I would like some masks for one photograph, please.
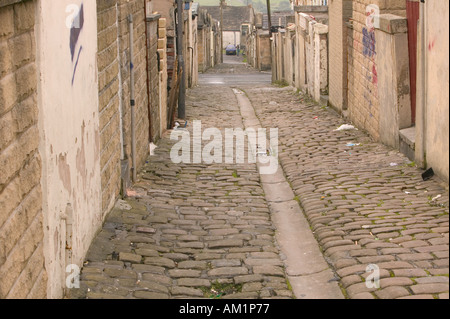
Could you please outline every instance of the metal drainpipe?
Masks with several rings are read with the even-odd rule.
[[[135,92],[134,83],[135,85],[134,76],[134,62],[133,58],[134,54],[134,50],[133,46],[134,42],[134,34],[133,17],[131,13],[128,17],[129,25],[129,38],[130,44],[129,42],[130,60],[130,94],[131,116],[131,140],[132,146],[131,144],[132,160],[132,181],[136,182],[137,177],[136,176],[136,151],[135,128]]]
[[[190,87],[192,86],[193,80],[193,64],[194,52],[194,48],[192,47],[188,47],[189,50],[190,48],[190,77],[188,78],[189,86]]]
[[[148,111],[148,117],[149,131],[148,140],[149,144],[153,142],[152,126],[151,105],[150,82],[149,61],[150,57],[149,53],[151,52],[149,51],[150,45],[150,37],[147,19],[148,3],[147,1],[144,1],[144,6],[146,15],[144,20],[145,22],[145,26],[146,48],[146,76],[147,82],[146,80],[147,85]],[[158,57],[158,82],[159,80],[159,65],[160,61],[158,52],[156,52]]]
[[[119,112],[120,116],[119,121],[120,141],[121,149],[121,158],[120,156],[121,161],[125,160],[126,158],[126,148],[124,136],[123,123],[123,103],[122,96],[123,88],[121,66],[120,55],[121,57],[120,50],[120,42],[118,38],[116,39],[117,43],[117,56],[119,60],[119,70],[118,74],[119,86],[118,94],[119,98]],[[118,3],[117,2],[115,6],[116,10],[116,24],[118,29],[120,28]]]

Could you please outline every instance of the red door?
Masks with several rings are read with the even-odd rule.
[[[406,0],[406,10],[408,26],[408,37],[410,72],[411,101],[411,107],[412,123],[415,124],[416,116],[416,85],[417,63],[417,23],[419,19],[419,2],[414,0]]]

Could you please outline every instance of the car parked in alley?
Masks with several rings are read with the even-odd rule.
[[[226,51],[226,55],[236,55],[237,53],[236,46],[231,44],[229,44],[228,46],[227,44]]]

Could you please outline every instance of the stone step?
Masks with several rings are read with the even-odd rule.
[[[415,161],[415,126],[409,128],[403,129],[399,131],[400,143],[400,152],[407,156],[411,161]]]

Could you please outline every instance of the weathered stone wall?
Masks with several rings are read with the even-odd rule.
[[[135,0],[131,1],[121,0],[97,0],[98,30],[98,55],[99,99],[101,146],[102,196],[102,209],[105,213],[109,211],[117,198],[121,190],[121,157],[129,160],[128,169],[132,169],[131,138],[130,70],[129,26],[128,15],[133,14],[134,32],[134,55],[135,89],[135,103],[136,156],[137,170],[144,163],[148,154],[150,138],[158,139],[160,132],[158,83],[157,38],[157,19],[153,24],[149,22],[151,38],[147,39],[146,32],[146,17],[144,0]],[[131,171],[124,173],[125,179],[127,175],[131,176]],[[147,48],[149,52],[149,62],[147,65]],[[146,75],[150,75],[148,85]],[[149,122],[149,111],[152,116]],[[123,127],[123,136],[121,131]]]
[[[218,21],[214,20],[211,16],[206,10],[201,10],[198,17],[197,28],[197,48],[198,72],[205,72],[209,68],[214,66],[220,58],[220,53],[215,44],[215,42],[219,42],[220,38],[220,33],[217,32],[218,28]]]
[[[118,38],[119,29],[118,18],[119,13],[116,1],[97,0],[98,32],[98,67],[99,89],[100,140],[101,154],[101,175],[102,197],[102,210],[105,214],[114,205],[115,199],[119,196],[121,173],[120,167],[121,151],[120,108],[122,103],[120,90],[121,82],[119,71]]]
[[[347,54],[347,23],[352,15],[352,0],[344,0],[342,1],[330,1],[328,5],[329,19],[329,34],[328,39],[329,53],[329,104],[339,111],[347,109]]]
[[[37,77],[35,39],[35,14],[36,2],[30,0],[8,5],[0,0],[0,279],[0,298],[46,298],[47,276],[44,264],[43,243],[43,225],[41,177],[41,160],[38,150],[39,142],[37,92]]]
[[[380,141],[384,144],[399,149],[400,147],[400,140],[399,131],[403,129],[411,127],[412,123],[411,110],[410,84],[409,61],[408,38],[407,34],[408,30],[406,18],[390,14],[382,14],[380,17],[380,25],[375,28],[375,34],[379,45],[384,49],[378,51],[376,57],[376,63],[378,70],[378,81],[380,112],[379,127]]]
[[[207,43],[205,37],[207,33],[208,28],[204,26],[198,28],[198,64],[199,72],[203,72],[207,70],[208,64],[208,62],[206,58],[207,56],[206,51],[207,53]]]
[[[157,53],[158,49],[158,34],[165,37],[166,29],[158,27],[158,23],[159,15],[153,15],[147,18],[147,27],[148,33],[147,37],[148,55],[148,79],[149,83],[148,88],[149,99],[150,128],[150,137],[153,142],[156,142],[161,136],[161,119],[159,97],[159,76],[158,57]]]
[[[311,96],[318,102],[321,100],[321,95],[326,95],[328,92],[328,45],[327,47],[328,26],[317,22],[311,15],[300,12],[296,14],[296,20],[297,25],[292,25],[285,29],[281,29],[274,33],[273,50],[272,49],[274,61],[272,71],[274,81],[284,81],[287,85],[295,86]]]
[[[167,60],[167,54],[166,50],[167,46],[167,20],[164,18],[160,18],[158,21],[158,46],[159,70],[159,101],[160,123],[160,137],[161,139],[163,134],[167,128],[168,118],[168,83]]]
[[[348,43],[348,48],[352,61],[349,61],[349,78],[353,77],[348,89],[348,106],[350,119],[359,127],[365,129],[376,140],[380,140],[379,127],[379,98],[377,66],[375,61],[377,49],[382,49],[377,46],[377,41],[372,23],[377,22],[369,18],[367,14],[369,5],[378,6],[379,12],[374,11],[374,15],[382,13],[390,13],[405,17],[406,2],[402,0],[383,1],[381,0],[354,0],[352,8],[352,42]]]
[[[420,53],[420,59],[425,65],[419,76],[418,84],[424,81],[422,90],[425,90],[426,94],[422,94],[423,101],[418,105],[418,119],[420,115],[421,124],[416,126],[416,158],[424,159],[427,168],[432,167],[436,174],[448,183],[449,181],[449,92],[448,88],[449,78],[449,40],[448,36],[449,32],[449,1],[430,0],[420,4],[425,9],[424,20],[424,42],[418,45],[422,46]],[[420,147],[417,147],[420,142]]]
[[[146,38],[145,5],[144,0],[118,0],[119,10],[119,27],[120,65],[123,88],[122,93],[123,107],[123,122],[125,151],[125,155],[131,162],[131,118],[130,95],[130,56],[128,15],[133,14],[134,30],[134,60],[133,60],[135,84],[135,109],[136,163],[137,169],[143,165],[149,154],[149,125],[147,83],[147,65],[146,61],[147,51]],[[132,166],[130,161],[130,168]]]
[[[258,57],[257,61],[258,59],[257,67],[259,70],[266,71],[271,69],[270,43],[270,39],[268,31],[264,31],[260,30],[256,35],[258,43],[258,51],[257,49]]]

